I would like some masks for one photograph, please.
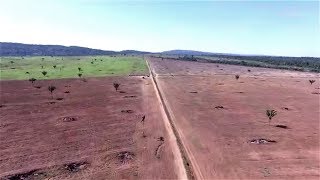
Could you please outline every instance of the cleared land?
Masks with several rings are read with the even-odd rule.
[[[181,164],[177,163],[181,159],[174,150],[176,143],[170,134],[170,128],[165,124],[158,100],[151,79],[146,76],[123,77],[119,76],[105,77],[78,79],[63,79],[37,80],[33,84],[27,80],[0,80],[0,142],[0,179],[144,179],[175,179],[183,177],[181,173]],[[38,73],[38,66],[28,65],[22,66],[22,59],[20,63],[22,72],[34,66]],[[57,87],[53,92],[53,99],[48,89],[49,84]],[[65,76],[56,74],[54,69],[48,78]],[[113,86],[114,81],[120,83],[120,87],[117,92]],[[129,65],[118,65],[123,68],[133,66]],[[120,68],[118,72],[130,72]],[[19,78],[25,78],[22,73],[21,76],[11,76]],[[143,60],[138,59],[143,63],[143,67],[147,67]],[[87,66],[82,65],[85,72]],[[116,64],[123,60],[113,59],[117,60]],[[74,59],[77,63],[82,60]],[[147,73],[147,68],[142,70]]]
[[[139,75],[147,73],[147,68],[145,63],[143,59],[138,57],[118,56],[111,57],[109,56],[92,56],[70,57],[62,57],[38,56],[36,57],[1,57],[0,68],[0,79],[5,80],[14,80],[18,79],[20,80],[32,78],[41,79],[51,79],[70,78],[74,78],[78,77],[78,74],[81,73],[83,77],[115,76],[124,75]],[[44,71],[48,72],[45,76],[41,73]],[[77,69],[81,67],[81,70]]]
[[[319,179],[320,162],[319,113],[319,74],[238,66],[169,60],[158,58],[149,58],[150,65],[155,75],[161,91],[164,95],[164,101],[168,108],[192,164],[196,177],[203,179],[261,179],[265,178],[278,179]],[[275,109],[278,113],[269,124],[266,109]],[[317,81],[311,85],[308,80],[313,79]],[[234,79],[236,74],[240,75],[239,80]],[[275,127],[276,125],[283,125],[288,128]]]
[[[194,176],[200,179],[320,179],[319,97],[320,91],[319,74],[228,65],[149,58],[148,61],[159,89],[148,76],[136,76],[128,77],[128,75],[148,75],[147,65],[143,59],[136,57],[119,57],[98,56],[94,57],[62,57],[55,57],[1,58],[0,105],[0,179],[161,179],[181,179]],[[278,112],[269,125],[266,109],[273,109]],[[49,84],[56,87],[52,97],[48,89]],[[114,81],[120,83],[120,88],[117,92],[113,86]],[[177,133],[180,152],[173,132]],[[33,83],[28,80],[32,77],[38,79]],[[317,80],[312,85],[308,82],[312,79]],[[240,75],[239,80],[234,79],[236,74]],[[42,71],[47,71],[47,76],[42,75]],[[83,74],[82,78],[77,77],[79,73]]]

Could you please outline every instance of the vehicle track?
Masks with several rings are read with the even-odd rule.
[[[166,101],[162,94],[161,89],[158,84],[156,78],[157,74],[153,71],[150,65],[148,60],[146,60],[146,62],[150,72],[150,76],[152,80],[157,96],[159,99],[160,103],[161,111],[163,114],[165,123],[171,138],[174,139],[174,143],[173,145],[176,157],[179,157],[179,162],[175,161],[177,162],[177,167],[179,168],[179,172],[183,171],[185,173],[183,174],[179,173],[179,179],[203,179],[203,176],[202,176],[198,166],[195,161],[194,157],[190,151],[185,145],[181,139],[182,133],[177,129],[173,120],[173,114],[166,104]]]

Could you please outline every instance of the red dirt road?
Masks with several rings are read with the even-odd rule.
[[[165,102],[167,106],[186,149],[197,177],[202,179],[320,179],[320,166],[319,105],[319,74],[238,66],[180,61],[164,60],[149,57],[150,68],[156,73],[156,79],[165,98]],[[272,120],[269,126],[266,114],[266,109],[275,109],[278,113]],[[260,138],[277,141],[276,143],[260,144],[250,143],[251,140]],[[282,129],[274,125],[286,125],[289,129]],[[308,79],[315,79],[316,83],[310,85]],[[239,81],[235,79],[235,73],[240,75]]]
[[[30,179],[118,179],[122,178],[131,179],[175,179],[179,177],[177,167],[174,162],[177,157],[173,153],[167,130],[164,123],[152,82],[149,78],[143,79],[139,77],[110,77],[106,78],[89,78],[87,82],[76,79],[53,80],[47,81],[36,81],[34,86],[41,86],[40,90],[34,87],[27,81],[1,81],[0,116],[0,178],[26,177]],[[53,101],[47,88],[51,84],[57,87],[53,94]],[[120,82],[120,89],[117,93],[112,86],[115,81]],[[57,101],[56,98],[64,98]],[[142,121],[144,115],[146,120]]]

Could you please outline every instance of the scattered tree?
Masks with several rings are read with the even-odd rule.
[[[235,75],[236,80],[238,80],[240,76],[241,75]]]
[[[47,71],[42,71],[43,76],[46,76],[47,75]]]
[[[31,74],[28,72],[24,73],[27,74]]]
[[[116,91],[117,91],[120,85],[119,83],[114,82],[113,85]]]
[[[51,94],[52,100],[53,98],[53,91],[57,88],[54,86],[50,85],[48,88],[48,89]]]
[[[41,68],[43,69],[44,67],[42,64]]]
[[[270,124],[270,123],[273,117],[277,115],[277,111],[275,110],[266,110],[266,115],[268,116],[269,120],[269,126]]]
[[[82,70],[79,66],[78,69],[79,72],[82,71]]]
[[[10,61],[11,64],[15,63],[13,62],[15,61]]]
[[[312,85],[315,81],[316,80],[309,80],[310,84]]]
[[[78,73],[79,78],[81,78],[82,74],[83,73]]]
[[[56,67],[56,65],[53,65],[54,70]]]
[[[33,85],[36,80],[35,78],[30,78],[29,80],[32,84]]]
[[[251,72],[251,70],[249,69],[246,71]]]

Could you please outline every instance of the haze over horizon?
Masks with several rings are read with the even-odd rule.
[[[320,41],[319,24],[319,1],[299,2],[250,2],[196,1],[192,2],[172,1],[114,1],[92,0],[72,0],[68,1],[60,0],[0,0],[0,41],[33,44],[49,44],[71,46],[78,46],[108,50],[123,50],[130,49],[153,52],[158,52],[175,49],[182,49],[222,53],[271,55],[292,56],[307,56],[320,57],[319,45]]]

